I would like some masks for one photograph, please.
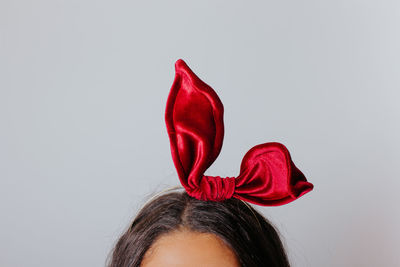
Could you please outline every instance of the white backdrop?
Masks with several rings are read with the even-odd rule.
[[[225,106],[225,139],[221,154],[207,175],[237,176],[242,157],[252,145],[272,141],[281,142],[287,146],[295,163],[315,186],[314,190],[296,201],[282,207],[256,207],[274,222],[282,234],[293,266],[400,266],[400,214],[399,210],[400,116],[400,3],[396,1],[364,1],[348,0],[326,1],[163,1],[142,3],[138,1],[43,1],[23,1],[1,0],[0,8],[0,266],[104,266],[107,255],[115,241],[151,194],[179,183],[171,158],[164,120],[165,102],[174,77],[174,62],[181,57],[207,83],[216,90]]]

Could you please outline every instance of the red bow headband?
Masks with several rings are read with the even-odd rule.
[[[260,144],[250,149],[244,157],[241,164],[239,176],[223,178],[216,176],[205,176],[204,173],[216,159],[220,152],[222,146],[224,133],[223,114],[223,105],[215,91],[208,85],[198,78],[183,60],[179,59],[175,64],[176,75],[167,102],[165,117],[167,129],[170,141],[172,156],[181,183],[189,195],[200,200],[221,201],[234,197],[254,204],[266,206],[276,206],[288,203],[300,197],[313,189],[313,184],[308,182],[303,174],[294,164],[286,147],[282,144],[275,142]]]

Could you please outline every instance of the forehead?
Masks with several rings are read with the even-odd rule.
[[[163,235],[155,241],[151,248],[146,253],[142,262],[141,267],[154,267],[158,266],[171,267],[222,267],[240,267],[238,260],[233,251],[220,239],[215,235],[208,233],[200,233],[183,230],[173,232]]]

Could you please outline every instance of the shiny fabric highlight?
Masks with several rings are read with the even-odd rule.
[[[272,142],[261,144],[253,147],[246,153],[242,161],[239,176],[223,178],[216,176],[205,176],[204,174],[218,156],[222,147],[224,133],[223,114],[223,105],[218,96],[212,88],[201,80],[197,76],[181,58],[175,64],[175,78],[168,97],[165,115],[167,130],[169,136],[172,156],[181,183],[189,195],[198,199],[207,201],[221,201],[234,197],[255,204],[265,206],[276,206],[288,203],[300,197],[313,189],[313,185],[307,181],[304,175],[293,163],[289,152],[283,144]]]

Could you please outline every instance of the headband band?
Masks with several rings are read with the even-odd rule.
[[[307,181],[304,175],[293,163],[288,149],[282,143],[270,142],[254,146],[245,155],[242,161],[239,176],[233,177],[205,176],[205,172],[217,158],[222,147],[224,134],[223,113],[223,105],[216,92],[193,72],[181,58],[175,62],[175,78],[168,97],[165,115],[166,124],[170,142],[172,157],[175,166],[181,183],[189,195],[200,200],[209,201],[222,201],[233,197],[242,200],[255,204],[265,206],[276,206],[288,203],[300,197],[313,189],[313,185]]]

